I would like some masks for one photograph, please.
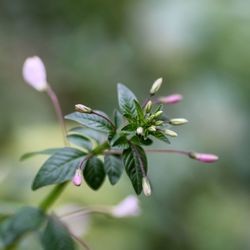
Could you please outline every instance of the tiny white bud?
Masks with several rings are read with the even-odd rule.
[[[156,131],[156,127],[152,125],[153,126],[151,126],[147,129],[151,132],[155,132]]]
[[[152,102],[153,101],[149,100],[146,105],[145,108],[146,113],[149,113],[151,110],[152,106]]]
[[[160,116],[163,112],[164,111],[161,110],[157,111],[154,115],[153,113],[154,118],[156,118]]]
[[[168,129],[167,129],[164,131],[166,135],[173,137],[177,137],[178,135],[176,132]]]
[[[188,120],[183,118],[175,118],[173,119],[172,119],[168,122],[172,125],[182,125],[188,123]]]
[[[92,111],[92,109],[84,105],[80,104],[76,104],[75,106],[75,110],[82,113],[91,113]]]
[[[46,70],[44,65],[42,61],[38,56],[33,56],[35,57],[30,57],[26,59],[23,65],[23,77],[26,82],[34,88],[39,91],[44,91],[46,90],[48,86],[47,81]]]
[[[158,126],[162,125],[164,122],[165,121],[159,120],[155,122],[155,125]]]
[[[143,191],[145,196],[150,196],[152,192],[151,189],[151,187],[148,177],[143,177],[142,182]]]
[[[139,127],[136,129],[136,133],[139,135],[142,135],[144,131],[145,130],[141,127]]]
[[[150,94],[153,95],[159,90],[162,84],[163,80],[164,79],[160,78],[156,80],[153,84],[150,90]]]

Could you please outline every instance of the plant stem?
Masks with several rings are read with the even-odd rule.
[[[64,183],[59,184],[52,189],[52,190],[45,199],[41,202],[39,206],[42,210],[46,212],[52,205],[61,194],[64,190],[65,189],[67,184],[68,184],[68,182],[64,182]]]
[[[47,88],[47,93],[50,98],[55,110],[59,123],[60,124],[63,136],[63,139],[66,146],[68,145],[68,143],[66,135],[67,134],[66,131],[63,115],[58,98],[54,91],[53,90],[49,84]]]
[[[106,120],[106,121],[110,123],[114,130],[116,129],[116,127],[112,121],[107,117],[98,112],[97,112],[93,110],[92,111],[91,113],[99,116]]]

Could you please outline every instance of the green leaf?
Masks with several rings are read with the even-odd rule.
[[[83,171],[84,178],[87,184],[94,190],[96,190],[100,188],[105,179],[105,173],[103,163],[100,159],[95,156],[93,157],[92,157],[87,161]]]
[[[147,159],[144,151],[143,148],[137,145],[132,144],[131,147],[123,151],[123,162],[127,173],[131,181],[135,191],[138,195],[141,193],[142,189],[142,182],[143,174],[141,168],[142,166],[144,169],[145,173],[147,173]]]
[[[74,250],[76,249],[73,241],[68,230],[64,224],[55,216],[50,216],[48,220],[48,223],[42,235],[41,240],[42,245],[44,249],[45,250]]]
[[[124,122],[123,116],[122,115],[118,110],[114,110],[114,116],[113,114],[114,118],[114,122],[116,127],[119,128]]]
[[[144,121],[144,114],[143,110],[140,105],[135,99],[134,101],[135,105],[137,114],[137,119],[140,121]]]
[[[58,151],[47,160],[42,166],[38,172],[34,180],[32,187],[33,191],[41,187],[52,184],[58,183],[62,183],[68,180],[71,180],[75,173],[75,172],[81,161],[86,154],[86,153],[74,148],[65,147]]]
[[[122,160],[117,157],[112,155],[105,155],[104,162],[104,167],[105,171],[108,176],[109,180],[112,185],[115,185],[119,180],[122,174],[123,168],[123,166],[121,161]]]
[[[134,95],[132,91],[122,84],[118,84],[118,100],[121,113],[129,117],[136,117],[137,115],[136,107],[134,101],[137,100],[136,96]]]
[[[21,156],[20,160],[22,161],[30,158],[34,156],[41,155],[52,155],[56,152],[62,148],[49,148],[51,149],[46,149],[44,150],[31,152],[25,153],[25,154]]]
[[[117,134],[112,138],[112,140],[110,142],[112,149],[125,149],[129,147],[128,141],[125,135]]]
[[[135,143],[133,144],[142,145],[140,144],[147,146],[151,145],[153,142],[150,138],[145,138],[143,137],[145,136],[137,135],[131,138],[131,142]]]
[[[105,119],[95,114],[91,114],[76,112],[70,114],[65,116],[66,119],[70,120],[75,121],[87,127],[103,132],[108,133],[114,130],[111,124]],[[108,116],[102,112],[98,111],[95,112],[97,112],[106,117]]]
[[[152,133],[152,135],[158,139],[163,141],[169,144],[170,144],[170,142],[167,136],[162,132],[158,130],[158,131]]]
[[[20,210],[14,215],[3,221],[0,225],[0,247],[1,249],[10,246],[25,233],[38,229],[44,221],[46,217],[44,213],[40,209],[31,207],[25,207]]]
[[[93,146],[89,138],[86,137],[80,134],[70,134],[66,136],[68,137],[67,138],[70,143],[85,149],[89,151],[91,150]]]
[[[122,131],[135,132],[137,128],[136,124],[129,124],[125,126],[121,129]]]

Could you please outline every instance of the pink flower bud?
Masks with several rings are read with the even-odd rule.
[[[111,214],[115,217],[119,218],[124,217],[137,216],[140,214],[140,210],[138,198],[136,196],[132,195],[129,196],[123,200],[117,205],[112,209]]]
[[[189,154],[190,158],[206,163],[212,163],[218,160],[219,158],[218,156],[213,154],[197,153],[191,153]]]
[[[45,91],[47,88],[47,81],[46,70],[44,65],[42,61],[39,57],[35,56],[26,59],[23,66],[23,75],[24,79],[26,82],[37,90],[40,91]]]
[[[72,183],[76,186],[80,186],[82,181],[81,170],[79,169],[77,169],[75,175],[72,180]]]
[[[179,94],[175,94],[171,95],[163,97],[158,98],[158,100],[160,103],[167,104],[175,104],[179,102],[183,99],[183,96]]]

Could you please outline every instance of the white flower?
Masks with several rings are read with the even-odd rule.
[[[37,90],[40,91],[45,91],[47,88],[47,81],[46,70],[44,65],[42,61],[39,57],[35,56],[34,57],[30,57],[25,60],[23,67],[23,77],[26,82]]]
[[[136,196],[132,195],[131,195],[127,197],[114,207],[112,208],[111,212],[112,216],[119,218],[124,217],[137,216],[140,214],[140,210],[138,198]]]
[[[150,94],[153,95],[159,90],[162,84],[163,80],[164,79],[160,78],[156,80],[153,84],[150,90]]]

